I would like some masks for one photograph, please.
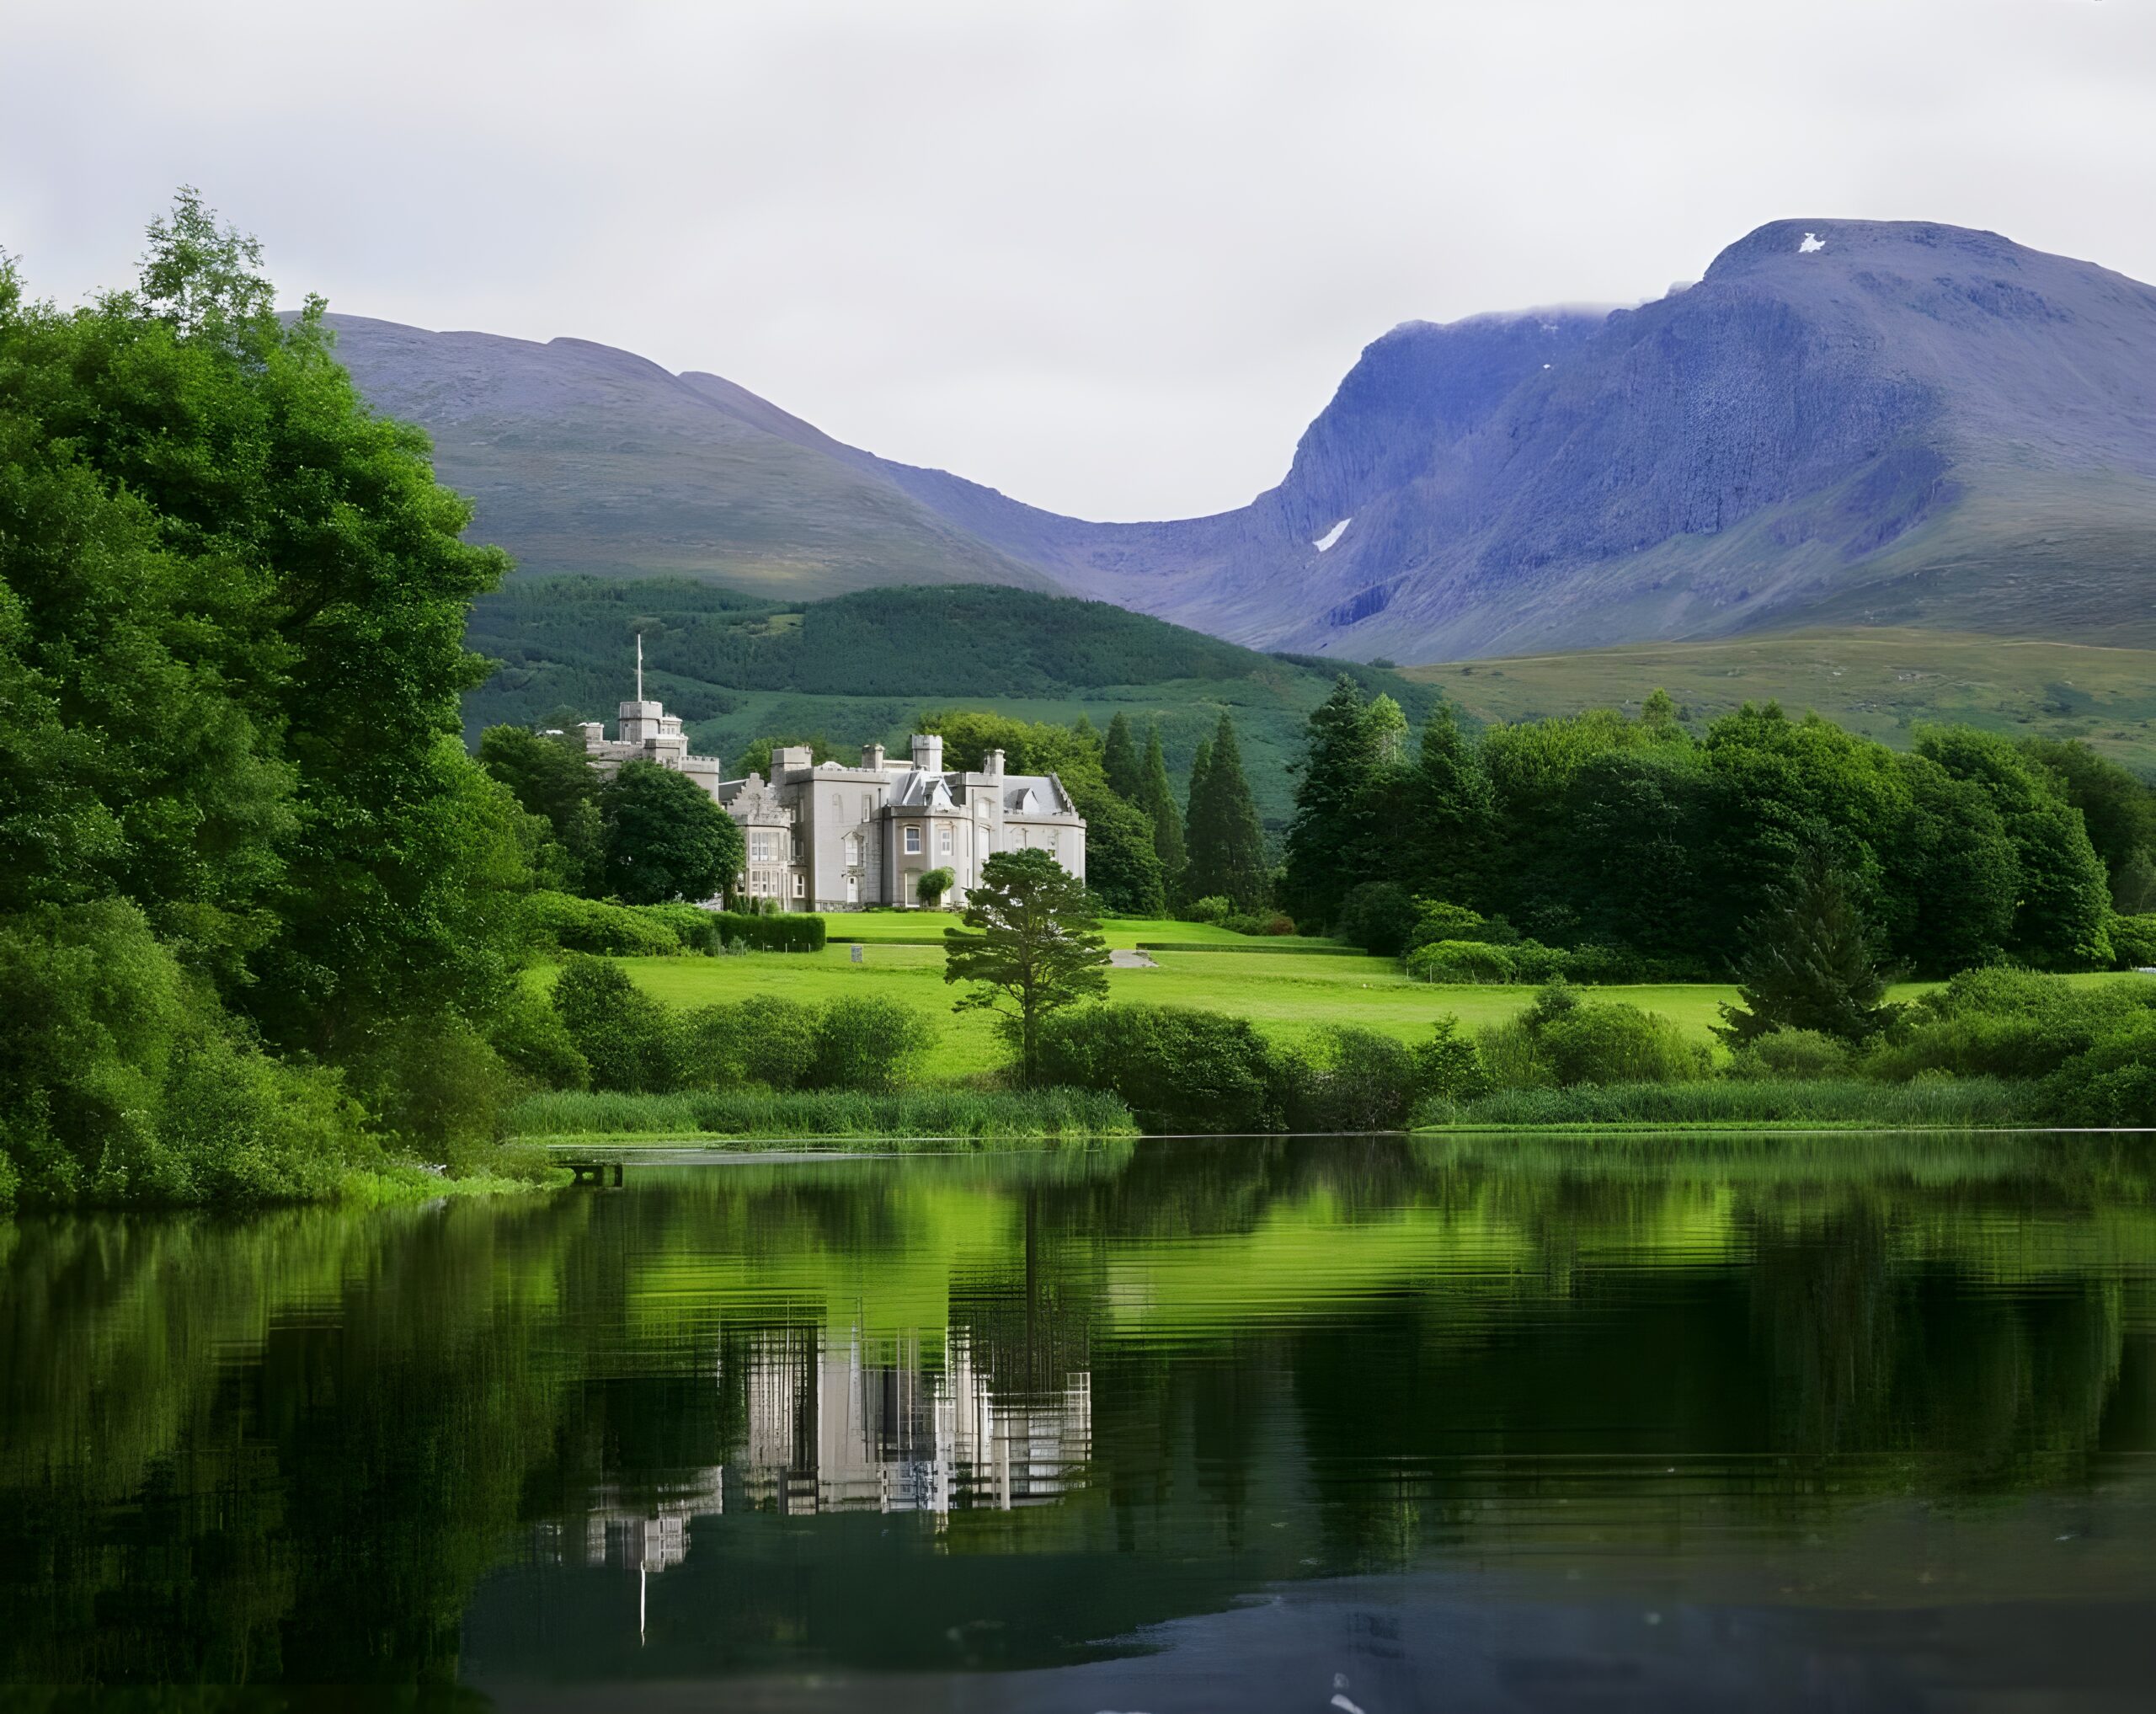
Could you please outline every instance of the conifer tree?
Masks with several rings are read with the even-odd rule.
[[[1104,745],[1102,759],[1108,785],[1118,796],[1133,804],[1141,804],[1143,782],[1142,768],[1127,715],[1119,710],[1110,722]]]
[[[1368,701],[1357,681],[1343,673],[1326,700],[1310,717],[1306,750],[1295,794],[1295,813],[1287,834],[1283,905],[1299,918],[1321,924],[1333,921],[1346,895],[1364,884],[1400,879],[1405,849],[1398,836],[1406,723],[1398,704],[1388,696]]]
[[[1171,902],[1182,898],[1182,882],[1187,862],[1183,823],[1166,768],[1164,750],[1157,724],[1149,725],[1138,803],[1153,820],[1155,852],[1160,860],[1164,886]]]
[[[1407,784],[1412,890],[1432,898],[1482,908],[1487,890],[1487,866],[1494,841],[1496,804],[1489,775],[1476,749],[1459,728],[1452,704],[1441,702],[1433,712],[1422,734],[1418,761]]]
[[[1724,1025],[1716,1032],[1734,1048],[1778,1028],[1811,1029],[1854,1044],[1878,1033],[1891,1019],[1894,1008],[1880,1004],[1884,986],[1875,961],[1870,939],[1846,880],[1822,848],[1814,844],[1801,853],[1786,886],[1775,889],[1769,907],[1747,926],[1745,953],[1739,969],[1741,1007],[1723,1006]]]
[[[1188,863],[1187,889],[1193,898],[1225,896],[1241,912],[1256,911],[1267,902],[1271,888],[1262,831],[1241,766],[1232,720],[1225,712],[1205,755],[1203,772],[1194,763],[1191,813],[1187,826]]]

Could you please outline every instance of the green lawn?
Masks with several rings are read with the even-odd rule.
[[[1329,1023],[1353,1024],[1416,1042],[1449,1012],[1471,1030],[1504,1020],[1527,1006],[1534,993],[1529,985],[1434,985],[1408,981],[1393,960],[1360,956],[1261,957],[1242,953],[1161,953],[1155,969],[1113,969],[1109,974],[1111,999],[1201,1007],[1246,1017],[1271,1034],[1294,1040]],[[851,946],[834,945],[816,954],[759,953],[736,957],[623,959],[622,964],[638,985],[667,1004],[686,1007],[771,995],[818,1004],[848,994],[876,993],[914,1005],[937,1018],[941,1038],[925,1069],[931,1081],[990,1071],[1006,1057],[990,1020],[980,1012],[953,1013],[956,989],[944,982],[941,948],[864,943],[861,964],[852,963]],[[1706,1040],[1721,1004],[1737,997],[1731,985],[1668,984],[1597,987],[1586,990],[1593,997],[1623,1001],[1669,1017],[1699,1039]],[[1156,925],[1123,923],[1117,943],[1153,938]],[[1908,1001],[1936,984],[1898,985],[1890,997]],[[2068,978],[2077,983],[2138,979],[2099,974]],[[880,914],[856,921],[905,924],[905,916]]]
[[[1302,952],[1337,953],[1338,942],[1305,936],[1251,937],[1214,926],[1170,919],[1104,918],[1101,930],[1110,948],[1131,948],[1141,943],[1168,942],[1216,945],[1225,948],[1284,954]],[[929,942],[940,948],[944,929],[959,923],[958,915],[946,911],[903,910],[827,913],[825,920],[831,939],[864,942]]]
[[[1534,990],[1524,985],[1442,986],[1409,982],[1391,960],[1360,957],[1261,957],[1243,953],[1162,953],[1156,969],[1115,969],[1109,974],[1111,998],[1203,1007],[1247,1017],[1271,1033],[1293,1039],[1328,1023],[1353,1023],[1412,1041],[1422,1039],[1438,1017],[1453,1012],[1471,1028],[1504,1019],[1528,1004]],[[955,1078],[989,1071],[1002,1062],[1004,1051],[988,1017],[949,1011],[957,990],[942,980],[944,954],[937,948],[867,943],[861,964],[851,963],[852,947],[832,945],[819,954],[755,953],[739,957],[624,959],[623,966],[640,985],[669,1005],[690,1007],[770,995],[819,1003],[846,994],[877,993],[908,1002],[937,1016],[942,1039],[926,1068],[931,1078]],[[1734,997],[1733,988],[1663,984],[1594,990],[1662,1012],[1704,1038],[1721,1002]]]

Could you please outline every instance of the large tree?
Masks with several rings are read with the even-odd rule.
[[[543,819],[559,855],[560,880],[567,890],[584,892],[599,882],[604,830],[598,804],[600,782],[580,743],[563,734],[504,725],[489,728],[482,735],[477,756],[488,773],[510,790],[526,813]]]
[[[1393,834],[1406,846],[1411,889],[1431,898],[1481,908],[1489,895],[1489,868],[1494,856],[1496,805],[1489,776],[1478,749],[1459,726],[1452,704],[1443,702],[1433,712],[1422,732],[1416,765],[1404,782],[1404,827]]]
[[[1358,681],[1342,674],[1330,695],[1310,716],[1284,852],[1283,905],[1298,918],[1318,926],[1332,922],[1347,895],[1364,884],[1407,879],[1413,844],[1402,836],[1409,797],[1408,770],[1402,765],[1408,727],[1399,705],[1387,695],[1368,699]]]
[[[1103,745],[1102,762],[1108,786],[1121,798],[1135,804],[1140,801],[1143,789],[1142,765],[1127,714],[1118,709],[1111,720]]]
[[[1041,1023],[1053,1012],[1086,997],[1106,994],[1109,956],[1085,886],[1043,850],[1033,848],[990,856],[976,885],[969,890],[963,927],[947,928],[946,982],[971,984],[972,991],[955,1002],[955,1009],[991,1011],[1018,1054],[1020,1074],[1029,1084],[1038,1076]]]
[[[1187,862],[1182,820],[1166,770],[1163,747],[1158,724],[1150,724],[1144,758],[1139,804],[1152,820],[1155,850],[1161,866],[1163,889],[1171,901],[1180,901],[1184,870]]]
[[[163,1166],[90,1136],[46,1141],[106,1156],[99,1194],[212,1194],[172,1151],[193,1147],[178,1103],[207,1055],[239,1054],[220,1074],[231,1135],[299,1135],[270,1108],[314,1097],[258,1053],[257,1042],[336,1062],[379,1118],[413,1109],[394,1094],[414,1041],[461,1053],[508,1001],[522,953],[519,896],[530,887],[522,812],[462,750],[459,700],[486,669],[462,644],[469,604],[507,569],[500,552],[462,542],[470,507],[434,482],[424,435],[372,414],[334,359],[320,302],[281,321],[256,248],[185,194],[152,232],[139,285],[68,312],[25,302],[13,270],[0,267],[0,915],[28,907],[91,914],[21,925],[45,969],[165,966],[184,974],[185,1027],[167,1038],[138,1033],[136,1130],[166,1152]],[[69,1172],[51,1155],[35,1169],[45,1193],[71,1194]],[[92,941],[111,953],[77,961]]]
[[[609,893],[632,905],[704,900],[732,885],[745,862],[745,844],[739,825],[692,779],[655,762],[638,760],[625,763],[600,791],[603,883]]]
[[[1725,1024],[1719,1032],[1732,1046],[1741,1046],[1770,1031],[1781,1028],[1812,1030],[1850,1043],[1862,1042],[1885,1028],[1892,1009],[1881,1004],[1884,989],[1868,931],[1858,910],[1853,889],[1823,846],[1814,844],[1801,852],[1787,882],[1774,889],[1766,909],[1746,926],[1739,980],[1740,1006],[1721,1007]]]
[[[1185,887],[1192,898],[1226,897],[1242,912],[1257,911],[1269,901],[1270,879],[1262,830],[1242,769],[1232,719],[1224,710],[1205,755],[1203,773],[1193,768],[1191,808],[1187,825],[1188,864]]]

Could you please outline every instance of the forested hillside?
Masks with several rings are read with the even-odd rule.
[[[789,606],[692,582],[563,579],[515,581],[476,608],[471,645],[502,665],[466,702],[467,728],[613,718],[616,706],[629,691],[637,633],[644,635],[647,689],[686,719],[697,747],[730,759],[758,738],[820,736],[836,746],[901,739],[923,708],[990,707],[1028,719],[1067,724],[1083,713],[1103,728],[1117,712],[1161,726],[1169,766],[1180,777],[1223,712],[1231,712],[1247,751],[1251,784],[1262,816],[1283,824],[1292,785],[1285,769],[1301,750],[1303,721],[1332,688],[1339,665],[1260,654],[1113,606],[990,586],[881,589]],[[1380,668],[1350,668],[1369,691],[1390,692],[1418,721],[1438,702],[1438,692]]]

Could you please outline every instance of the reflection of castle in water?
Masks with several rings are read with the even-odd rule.
[[[569,1522],[543,1524],[535,1543],[542,1561],[662,1572],[686,1556],[691,1519],[747,1508],[794,1515],[841,1511],[921,1512],[940,1521],[953,1510],[1040,1505],[1082,1488],[1091,1449],[1091,1376],[1082,1370],[1065,1376],[1060,1393],[1044,1398],[998,1397],[966,1333],[947,1333],[940,1370],[924,1365],[917,1338],[901,1343],[888,1361],[874,1359],[857,1329],[839,1343],[810,1328],[759,1333],[717,1378],[744,1388],[746,1428],[734,1458],[632,1498],[614,1484],[595,1491],[579,1530]]]

